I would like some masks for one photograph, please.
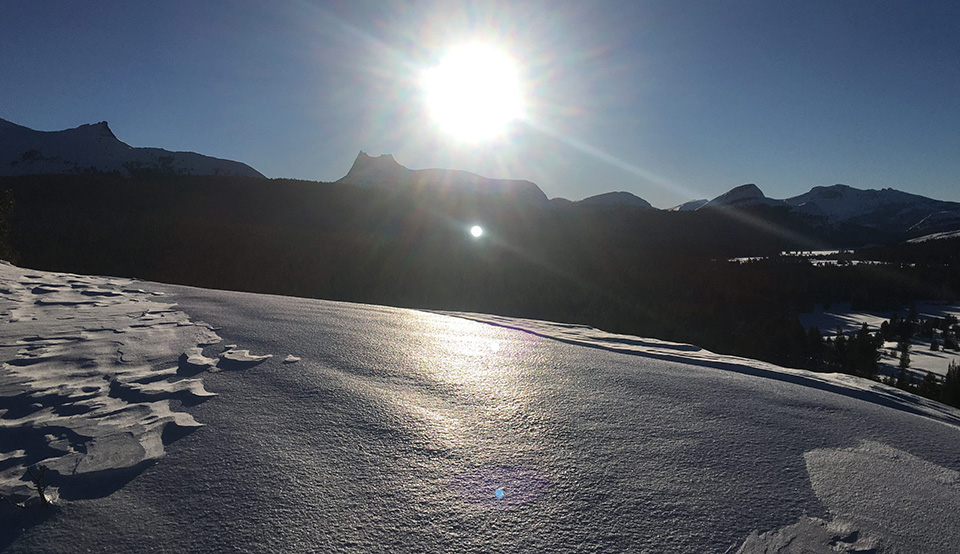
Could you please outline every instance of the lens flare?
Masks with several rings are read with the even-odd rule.
[[[516,65],[508,55],[492,47],[480,44],[472,44],[452,50],[439,64],[424,73],[423,82],[427,106],[433,118],[441,129],[459,139],[469,142],[477,142],[491,139],[504,134],[510,122],[523,116],[523,104],[519,74]]]

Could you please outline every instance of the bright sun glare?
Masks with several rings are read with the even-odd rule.
[[[426,71],[423,80],[427,106],[433,118],[443,130],[464,141],[475,142],[492,139],[504,133],[509,123],[523,116],[523,104],[520,80],[516,64],[503,52],[491,47],[479,44],[472,44],[450,51],[438,65]]]
[[[477,237],[478,238],[483,234],[483,230],[480,226],[476,225],[471,228],[470,232],[473,237]]]

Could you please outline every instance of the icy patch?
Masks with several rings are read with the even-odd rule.
[[[29,467],[47,465],[48,497],[69,499],[101,496],[111,493],[164,453],[164,439],[200,426],[190,414],[172,411],[170,400],[193,404],[215,395],[205,390],[200,379],[183,378],[175,361],[179,358],[197,368],[212,368],[216,360],[204,357],[199,345],[219,343],[221,339],[205,324],[193,322],[173,304],[157,302],[155,295],[133,287],[125,280],[51,273],[29,274],[4,262],[0,267],[0,380],[0,495],[16,502],[36,495],[25,475]]]

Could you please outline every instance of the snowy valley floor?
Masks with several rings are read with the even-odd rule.
[[[171,286],[120,279],[35,272],[1,264],[0,274],[0,434],[1,550],[9,552],[570,552],[954,552],[960,533],[951,516],[960,502],[960,412],[879,384],[840,375],[816,374],[708,352],[693,346],[605,333],[586,327],[474,314],[447,314]],[[37,507],[24,471],[40,462],[48,467],[54,508]]]

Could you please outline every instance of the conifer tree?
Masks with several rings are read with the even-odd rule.
[[[948,370],[941,388],[941,401],[952,406],[960,407],[960,366],[955,361],[951,361],[948,366]]]
[[[896,385],[898,388],[905,389],[909,383],[907,376],[907,369],[910,363],[910,358],[909,351],[910,345],[909,341],[901,341],[898,346],[900,353],[899,372]]]

